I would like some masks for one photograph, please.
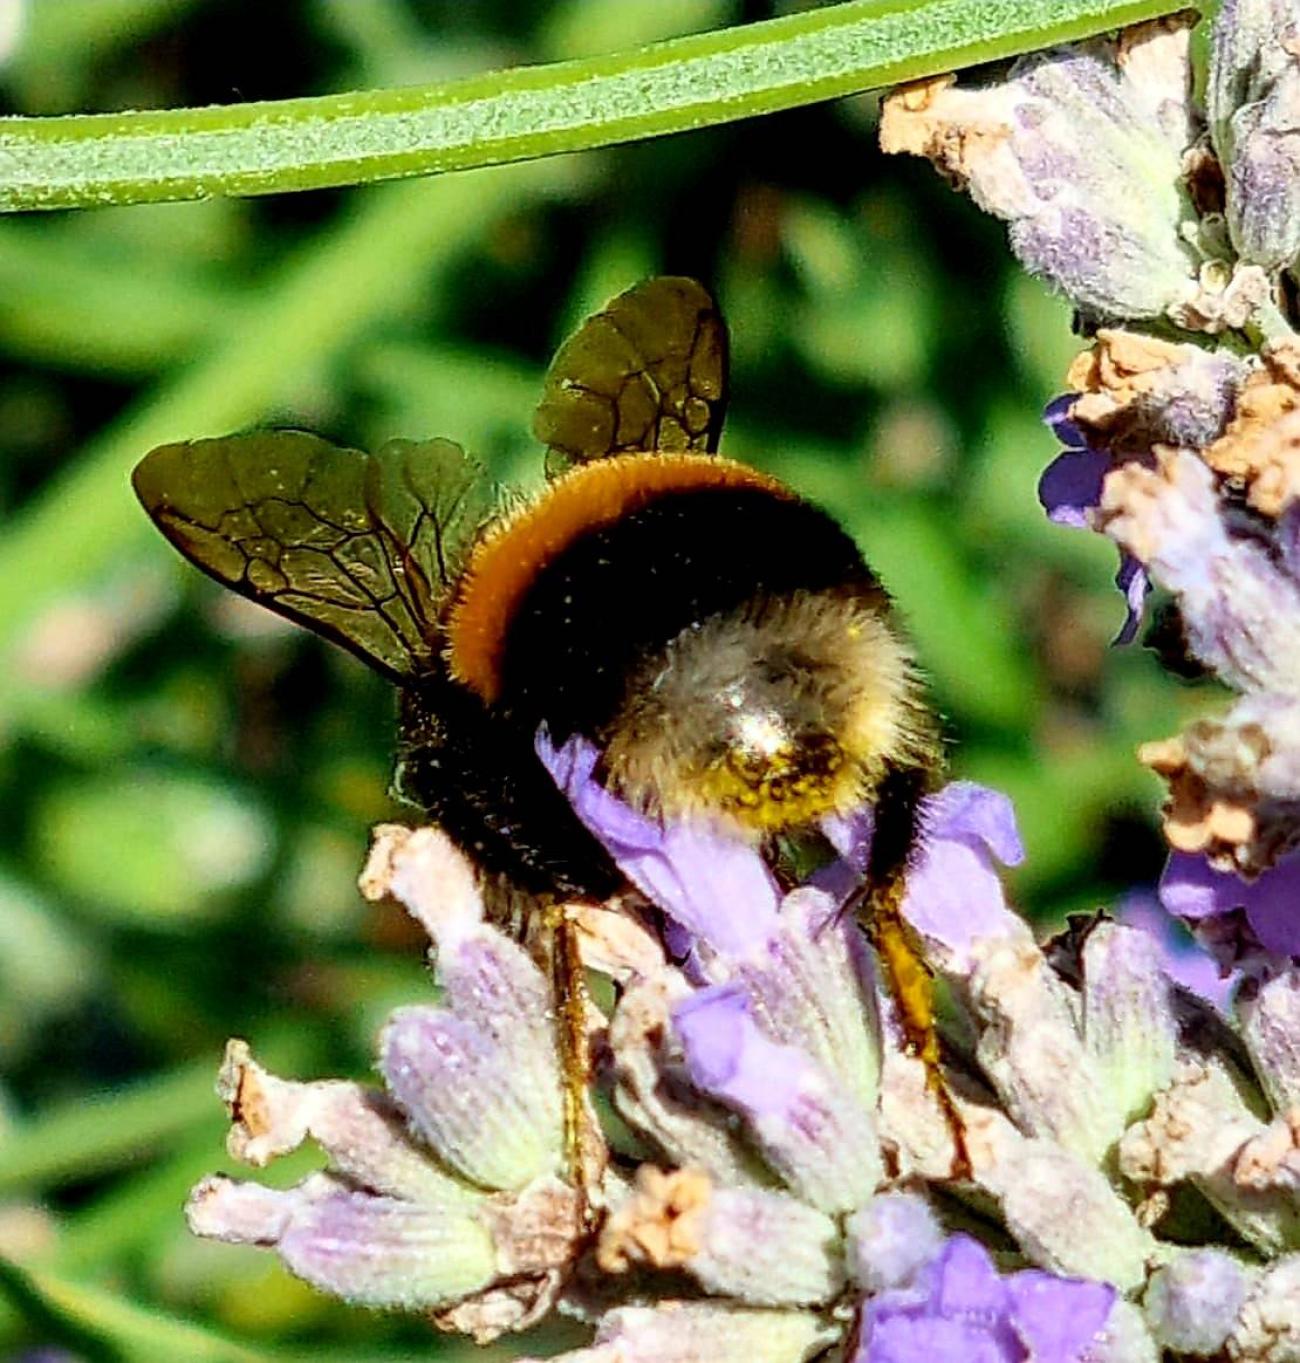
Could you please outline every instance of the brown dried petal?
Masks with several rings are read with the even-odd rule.
[[[881,148],[924,155],[983,208],[1009,221],[1012,248],[1028,268],[1064,290],[1076,303],[1104,317],[1156,317],[1193,300],[1199,291],[1194,259],[1179,233],[1187,207],[1179,188],[1183,152],[1191,136],[1187,19],[1178,16],[1130,31],[1119,43],[1094,42],[1022,59],[1003,82],[981,88],[957,87],[949,76],[906,87],[885,99],[881,122]]]
[[[1300,493],[1300,389],[1287,375],[1287,367],[1271,364],[1251,375],[1238,394],[1236,413],[1220,437],[1203,450],[1203,458],[1218,474],[1241,481],[1245,485],[1248,504],[1269,517],[1279,517]]]
[[[1293,1363],[1300,1355],[1300,1254],[1288,1254],[1263,1271],[1238,1315],[1238,1322],[1227,1342],[1226,1356],[1235,1363]]]
[[[297,1148],[310,1137],[325,1151],[332,1169],[359,1184],[391,1195],[429,1203],[466,1204],[479,1200],[477,1194],[436,1161],[430,1152],[410,1139],[402,1114],[385,1094],[348,1081],[292,1082],[267,1073],[252,1057],[246,1042],[231,1040],[218,1079],[218,1093],[231,1111],[232,1125],[226,1144],[232,1157],[259,1168]]]
[[[1080,393],[1069,414],[1088,436],[1090,445],[1143,453],[1159,442],[1198,447],[1217,437],[1233,412],[1236,393],[1249,373],[1244,363],[1232,355],[1208,352],[1190,344],[1178,344],[1121,329],[1105,328],[1098,331],[1093,345],[1074,359],[1067,376],[1067,386]]]
[[[1138,758],[1168,782],[1169,792],[1163,813],[1165,836],[1176,851],[1204,854],[1216,868],[1252,876],[1272,866],[1300,841],[1300,704],[1289,698],[1258,694],[1245,696],[1221,719],[1196,721],[1182,736],[1141,746]]]
[[[636,1264],[662,1270],[684,1267],[701,1250],[702,1224],[714,1191],[709,1175],[698,1169],[661,1170],[649,1164],[638,1168],[633,1193],[609,1215],[601,1231],[596,1260],[604,1273],[624,1273]]]

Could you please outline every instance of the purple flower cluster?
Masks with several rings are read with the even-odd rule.
[[[1026,1270],[1000,1277],[986,1248],[966,1235],[952,1236],[907,1286],[892,1288],[873,1297],[867,1305],[858,1363],[912,1363],[937,1358],[961,1359],[971,1363],[1077,1363],[1102,1336],[1115,1302],[1115,1291],[1107,1285]]]
[[[1290,547],[1299,507],[1272,520],[1237,509],[1235,488],[1214,469],[1240,441],[1240,399],[1255,372],[1236,360],[1238,387],[1220,386],[1221,369],[1192,346],[1165,345],[1161,363],[1144,371],[1143,443],[1134,444],[1134,423],[1117,439],[1112,421],[1116,407],[1132,406],[1132,376],[1121,368],[1128,344],[1118,332],[1099,338],[1093,357],[1107,374],[1096,389],[1058,400],[1048,408],[1047,422],[1067,446],[1043,476],[1039,493],[1050,517],[1064,524],[1090,527],[1110,537],[1121,549],[1120,583],[1130,611],[1118,640],[1126,642],[1135,636],[1149,580],[1171,594],[1179,607],[1190,654],[1242,694],[1221,719],[1203,719],[1175,739],[1147,745],[1142,758],[1171,784],[1165,827],[1174,852],[1160,884],[1160,900],[1171,913],[1200,926],[1230,966],[1269,953],[1283,958],[1300,955],[1300,704],[1300,572]],[[1218,420],[1202,447],[1170,443],[1171,433],[1153,426],[1160,402],[1176,408],[1214,393],[1220,403]],[[1234,915],[1243,930],[1230,935],[1220,918]]]
[[[781,894],[755,849],[703,823],[660,824],[621,804],[596,782],[592,749],[578,738],[557,749],[540,734],[539,756],[637,890],[619,905],[571,908],[585,961],[617,982],[612,1010],[588,1016],[600,1063],[594,1084],[625,1124],[615,1152],[597,1136],[583,1178],[595,1232],[566,1170],[556,1050],[543,977],[523,950],[486,921],[471,869],[437,830],[380,829],[362,888],[403,902],[434,938],[442,1004],[396,1010],[380,1038],[381,1087],[277,1079],[233,1042],[219,1086],[232,1111],[231,1154],[257,1166],[314,1139],[328,1166],[289,1190],[211,1177],[191,1195],[190,1222],[201,1235],[274,1248],[292,1272],[355,1303],[430,1312],[441,1325],[488,1339],[560,1309],[593,1323],[595,1340],[567,1363],[800,1360],[838,1343],[859,1363],[928,1363],[933,1354],[999,1363],[1147,1363],[1186,1339],[1223,1348],[1272,1320],[1300,1250],[1300,1220],[1291,1207],[1300,1154],[1287,1111],[1300,1100],[1300,975],[1276,977],[1259,989],[1241,1035],[1265,1087],[1249,1094],[1208,1041],[1218,1015],[1177,990],[1145,932],[1101,919],[1043,951],[1005,901],[996,865],[1022,855],[1013,815],[1003,796],[956,782],[925,801],[925,846],[910,876],[904,912],[963,1016],[964,1079],[951,1081],[972,1161],[969,1182],[952,1185],[953,1137],[919,1060],[908,1053],[862,934],[838,912],[871,837],[869,810],[827,828],[842,856],[806,886]],[[1182,1182],[1195,1186],[1268,1267],[1254,1267],[1208,1246],[1195,1261],[1153,1231],[1161,1198]],[[1004,1266],[975,1238],[944,1228],[929,1190],[936,1184],[999,1223]]]
[[[1044,417],[1064,448],[1040,480],[1040,498],[1052,521],[1105,534],[1121,553],[1117,581],[1128,608],[1117,642],[1135,639],[1153,585],[1174,599],[1192,658],[1241,694],[1223,717],[1201,720],[1176,737],[1146,745],[1141,758],[1169,783],[1165,830],[1174,854],[1160,889],[1161,902],[1197,927],[1227,963],[1268,970],[1267,958],[1300,956],[1300,883],[1293,874],[1300,840],[1300,322],[1293,285],[1300,262],[1300,18],[1290,0],[1224,0],[1212,27],[1203,106],[1194,97],[1189,15],[1174,16],[1120,35],[1022,59],[1000,83],[966,88],[944,78],[889,97],[881,131],[885,148],[926,154],[1009,226],[1011,246],[1024,264],[1069,296],[1095,342],[1069,369],[1067,394],[1049,405]]]

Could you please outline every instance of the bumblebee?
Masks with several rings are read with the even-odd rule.
[[[401,695],[395,791],[438,823],[481,870],[499,902],[603,901],[623,886],[619,872],[561,795],[534,751],[542,725],[556,744],[581,734],[600,749],[599,779],[629,804],[657,818],[709,817],[766,846],[869,802],[876,824],[860,913],[892,977],[909,1037],[938,1076],[927,980],[897,914],[907,863],[917,838],[917,806],[939,764],[938,732],[884,590],[838,523],[768,474],[716,454],[727,401],[727,329],[710,295],[692,279],[660,277],[635,286],[588,320],[559,350],[546,377],[533,431],[547,448],[547,488],[533,499],[501,511],[479,466],[451,441],[392,441],[370,456],[298,431],[267,431],[157,447],[134,470],[134,490],[163,533],[192,562],[234,590],[343,645],[395,682]]]

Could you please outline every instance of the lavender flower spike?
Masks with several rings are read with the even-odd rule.
[[[381,1064],[388,1092],[331,1081],[301,1085],[267,1075],[239,1042],[231,1047],[220,1085],[234,1119],[230,1152],[259,1166],[313,1138],[326,1154],[329,1170],[281,1192],[216,1176],[194,1189],[188,1209],[192,1229],[205,1237],[274,1247],[288,1268],[317,1286],[359,1304],[440,1312],[444,1324],[485,1338],[523,1326],[552,1306],[582,1227],[576,1193],[559,1179],[563,1138],[555,1043],[548,1024],[546,981],[521,948],[485,923],[482,904],[467,866],[441,833],[381,828],[362,886],[369,895],[400,898],[439,936],[438,969],[450,1007],[399,1009],[386,1028]]]
[[[619,802],[593,778],[599,754],[595,746],[576,735],[557,750],[544,727],[536,738],[537,754],[580,818],[606,846],[629,880],[691,933],[724,952],[741,952],[754,941],[761,941],[774,924],[778,897],[775,882],[756,851],[705,822],[681,821],[667,827]],[[682,868],[689,869],[689,884],[681,878]]]
[[[768,880],[741,872],[726,903],[710,867],[696,880],[700,844],[574,789],[598,831],[610,817],[632,859],[661,859],[651,876],[706,936],[667,945],[638,895],[572,910],[585,957],[620,981],[608,1018],[591,1015],[602,1061],[591,1083],[627,1122],[603,1168],[593,1163],[581,1201],[562,1158],[550,1003],[543,976],[524,951],[488,924],[468,866],[436,830],[381,829],[364,882],[368,894],[401,899],[435,932],[443,1003],[397,1009],[382,1034],[383,1090],[335,1081],[297,1083],[266,1074],[241,1043],[232,1043],[220,1087],[233,1113],[231,1154],[257,1166],[314,1140],[328,1168],[286,1191],[216,1176],[198,1185],[188,1212],[200,1235],[272,1248],[295,1274],[354,1303],[426,1312],[441,1326],[487,1340],[560,1309],[594,1327],[594,1340],[566,1362],[801,1363],[835,1346],[856,1363],[927,1363],[936,1356],[990,1363],[1156,1363],[1160,1351],[1212,1346],[1229,1359],[1285,1357],[1260,1342],[1299,1328],[1291,1297],[1300,1245],[1300,1141],[1295,978],[1279,975],[1258,988],[1242,1029],[1263,1085],[1236,1068],[1243,1048],[1218,1016],[1173,993],[1156,949],[1138,930],[1099,919],[1043,951],[1006,903],[994,863],[1022,855],[1011,809],[997,794],[957,782],[926,802],[926,847],[909,877],[907,909],[961,1016],[966,1078],[956,1092],[972,1152],[972,1184],[951,1186],[947,1129],[915,1058],[901,1052],[856,926],[839,921],[830,891],[805,885],[771,903]],[[1163,1238],[1163,1212],[1179,1182],[1191,1182],[1250,1247],[1257,1264],[1242,1270],[1223,1245],[1176,1246]],[[836,828],[845,857],[823,884],[847,883],[865,852],[870,818]],[[952,1230],[992,1222],[1005,1263],[994,1269],[988,1246]],[[734,887],[748,884],[760,898],[751,925]]]

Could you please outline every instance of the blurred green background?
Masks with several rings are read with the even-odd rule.
[[[541,459],[527,432],[543,366],[565,331],[616,291],[657,270],[697,274],[719,293],[734,332],[734,393],[724,451],[775,470],[843,518],[898,598],[951,729],[953,769],[1013,795],[1030,854],[1013,887],[1026,911],[1048,922],[1153,883],[1164,855],[1153,828],[1157,791],[1132,758],[1135,742],[1171,732],[1200,695],[1162,676],[1150,653],[1107,649],[1123,615],[1109,546],[1047,523],[1035,502],[1036,478],[1055,448],[1036,418],[1076,348],[1067,308],[1014,270],[1000,231],[918,161],[886,161],[874,148],[876,101],[867,97],[574,159],[354,191],[0,221],[0,1250],[37,1274],[0,1297],[0,1356],[59,1341],[80,1357],[249,1357],[274,1352],[356,1360],[464,1351],[420,1324],[344,1310],[289,1280],[269,1255],[193,1242],[179,1214],[188,1185],[226,1160],[212,1079],[226,1036],[247,1036],[265,1060],[299,1076],[367,1074],[376,1026],[388,1007],[426,996],[421,942],[393,911],[365,906],[354,887],[371,823],[394,813],[386,798],[394,697],[358,663],[233,598],[181,563],[134,504],[126,474],[150,445],[262,423],[304,425],[352,445],[445,433],[486,456],[505,481],[536,481]],[[791,10],[772,0],[478,0],[0,0],[0,110],[32,114],[260,99],[418,81],[586,53]],[[159,1339],[151,1310],[216,1333]],[[555,1333],[526,1341],[537,1352],[561,1346]]]

